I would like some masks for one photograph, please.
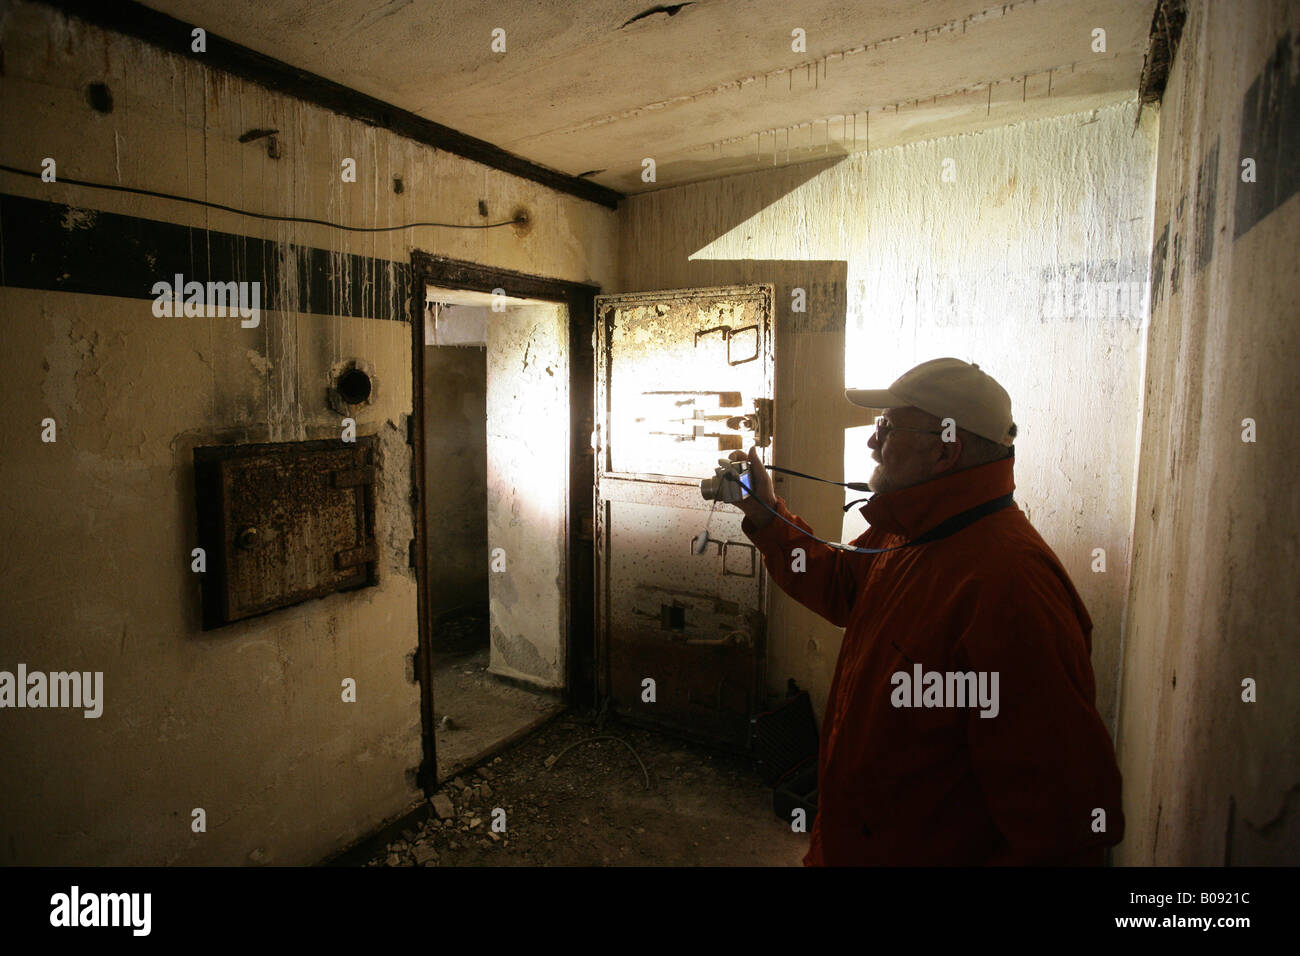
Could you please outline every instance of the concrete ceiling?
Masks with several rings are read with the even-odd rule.
[[[708,0],[660,6],[650,0],[296,0],[146,0],[146,5],[246,46],[480,139],[539,164],[630,194],[747,171],[1087,109],[1134,94],[1138,86],[1155,0],[858,0]],[[506,30],[506,53],[492,52],[492,30]],[[656,160],[656,181],[643,181],[643,158]],[[792,51],[795,29],[804,30],[807,52]],[[1105,30],[1105,52],[1092,51],[1096,29]]]

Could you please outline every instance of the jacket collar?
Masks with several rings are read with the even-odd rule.
[[[913,540],[952,516],[1012,492],[1014,488],[1013,458],[1007,458],[957,472],[893,492],[875,494],[859,511],[873,528]]]

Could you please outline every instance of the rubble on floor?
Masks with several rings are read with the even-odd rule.
[[[390,843],[373,849],[367,866],[719,865],[799,865],[807,848],[807,834],[796,833],[772,815],[770,789],[764,786],[746,757],[716,752],[651,731],[623,725],[598,729],[591,718],[567,715],[517,743],[483,765],[445,782],[412,825]],[[614,735],[622,740],[590,739]]]

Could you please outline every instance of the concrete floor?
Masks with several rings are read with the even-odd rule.
[[[487,671],[489,650],[485,647],[471,654],[440,658],[435,655],[433,669],[437,759],[440,779],[446,779],[482,760],[485,756],[498,750],[502,743],[528,731],[563,710],[563,704],[553,697],[507,684]]]
[[[488,672],[487,608],[468,608],[438,621],[433,662],[437,757],[442,788],[435,798],[332,862],[336,865],[423,866],[799,866],[807,849],[808,835],[795,833],[772,812],[772,791],[763,785],[749,758],[718,752],[608,717],[567,713],[559,699],[505,682]],[[504,812],[504,830],[494,832],[491,823]]]
[[[807,849],[808,835],[795,833],[771,811],[771,790],[764,786],[747,758],[721,753],[611,720],[599,727],[594,719],[565,714],[517,742],[481,766],[446,783],[434,800],[445,817],[429,803],[340,862],[375,866],[799,866]],[[490,832],[496,810],[504,810],[505,832]]]
[[[534,688],[521,687],[488,673],[490,634],[489,610],[485,601],[442,614],[434,623],[432,641],[433,690],[436,727],[435,736],[439,779],[448,779],[499,750],[502,745],[522,736],[564,709],[559,697]]]

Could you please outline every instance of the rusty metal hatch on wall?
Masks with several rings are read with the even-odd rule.
[[[770,445],[773,421],[773,285],[751,285],[596,297],[597,366],[596,503],[598,683],[614,710],[633,719],[743,750],[763,680],[766,587],[761,558],[740,528],[743,515],[734,506],[719,504],[709,524],[712,543],[704,556],[693,553],[692,542],[705,526],[711,503],[702,498],[699,485],[732,450]],[[655,680],[655,702],[642,700],[645,679]]]
[[[347,444],[334,440],[304,442],[202,447],[194,449],[199,545],[206,550],[207,571],[202,575],[203,625],[205,630],[328,594],[379,583],[375,531],[375,439],[369,435]]]

